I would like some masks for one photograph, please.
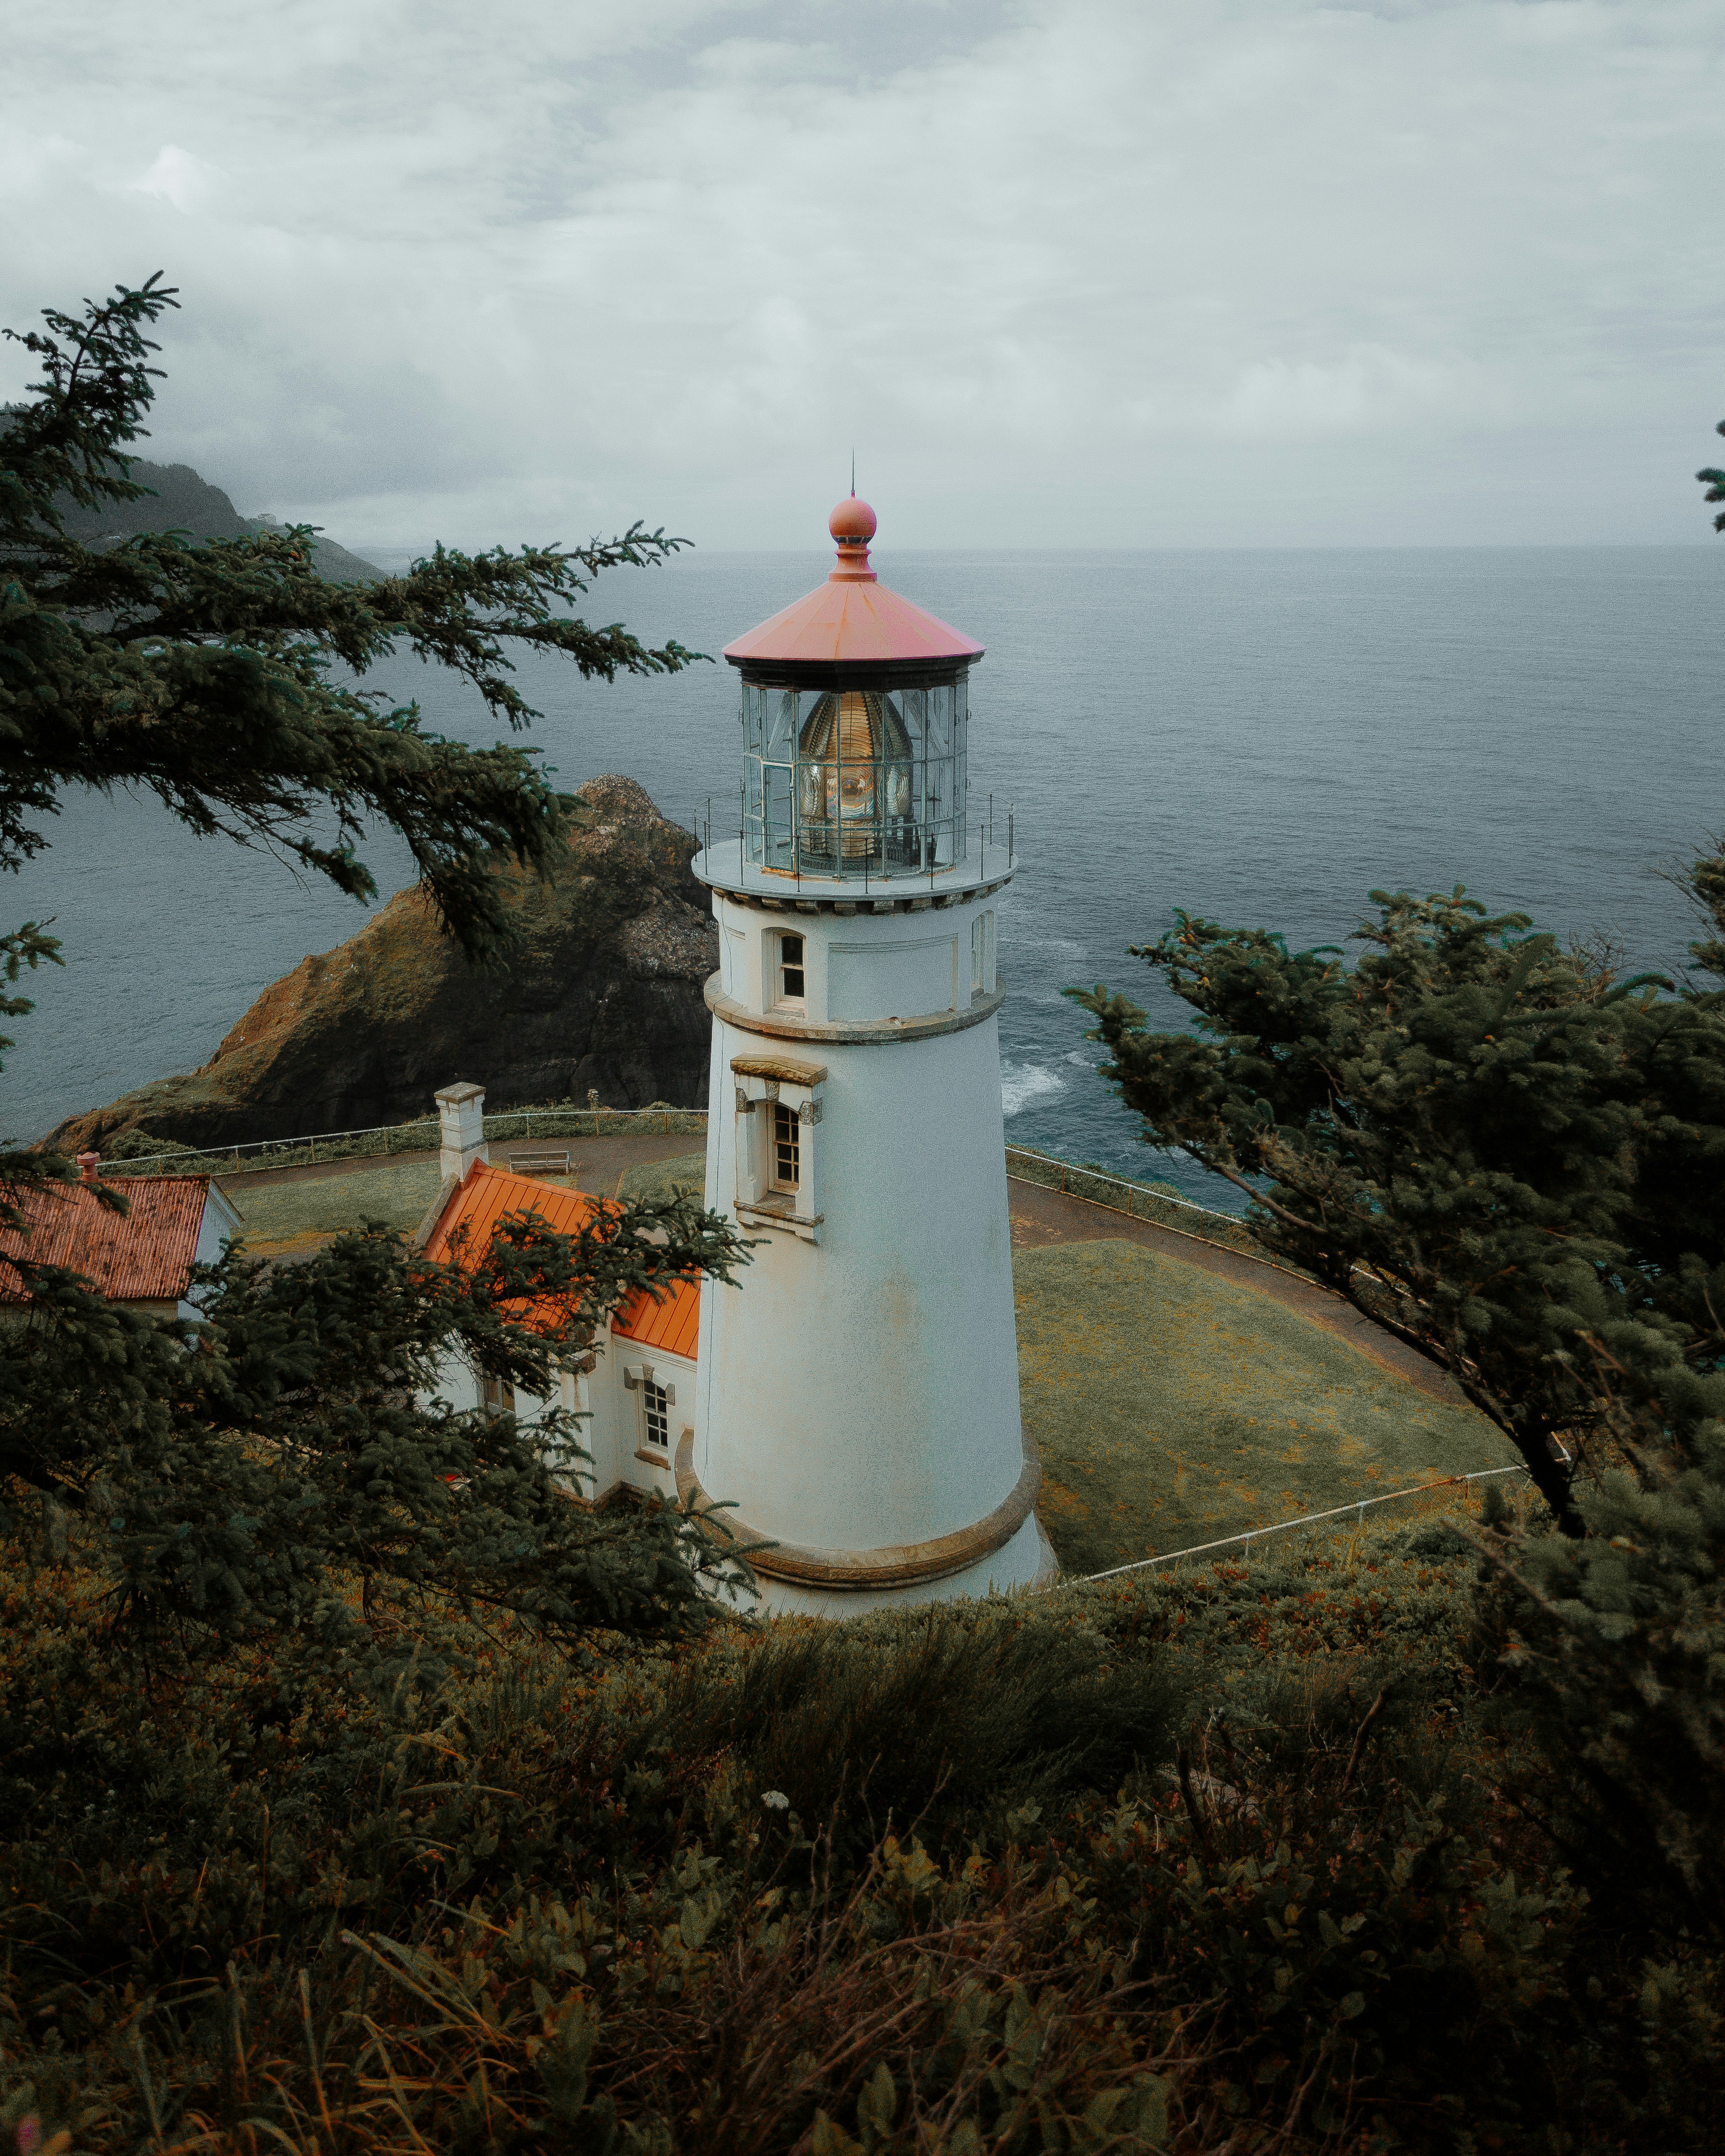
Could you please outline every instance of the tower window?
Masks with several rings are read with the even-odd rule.
[[[797,1110],[782,1102],[773,1103],[773,1179],[775,1188],[794,1192],[799,1185],[800,1157],[800,1123]]]
[[[660,1449],[669,1449],[670,1401],[667,1389],[647,1379],[642,1386],[644,1430],[647,1445]]]
[[[777,1000],[782,1003],[803,1003],[805,998],[804,938],[799,934],[785,933],[778,938],[778,979]]]

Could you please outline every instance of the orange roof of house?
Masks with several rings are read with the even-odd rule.
[[[839,546],[838,563],[825,583],[725,647],[725,659],[739,667],[753,663],[873,664],[972,660],[982,655],[983,646],[878,583],[867,549],[876,527],[874,511],[853,496],[834,508],[829,526]]]
[[[426,1245],[426,1255],[439,1263],[458,1262],[457,1243],[467,1249],[486,1250],[504,1219],[524,1213],[536,1213],[554,1233],[578,1235],[601,1205],[609,1204],[584,1193],[482,1163],[476,1164],[451,1197]],[[698,1341],[699,1285],[693,1281],[667,1282],[658,1301],[644,1291],[634,1291],[619,1306],[610,1320],[614,1333],[694,1360]]]
[[[0,1252],[38,1264],[67,1268],[84,1276],[104,1297],[115,1301],[178,1301],[187,1289],[209,1192],[210,1178],[205,1175],[103,1178],[122,1187],[131,1209],[123,1217],[100,1205],[90,1187],[82,1183],[41,1186],[19,1198],[27,1230],[0,1229]],[[0,1302],[16,1304],[31,1300],[8,1269],[0,1270]]]

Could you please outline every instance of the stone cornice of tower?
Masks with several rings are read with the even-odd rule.
[[[1004,1002],[1004,990],[975,994],[967,1008],[875,1021],[818,1021],[778,1009],[759,1013],[722,993],[720,973],[713,973],[703,989],[706,1005],[716,1019],[741,1030],[778,1039],[831,1044],[880,1045],[956,1033],[983,1023],[996,1014]]]
[[[1026,1435],[1022,1471],[1009,1496],[983,1518],[963,1529],[922,1543],[857,1550],[805,1547],[781,1542],[755,1550],[750,1545],[769,1543],[769,1539],[729,1511],[721,1515],[726,1529],[742,1548],[752,1568],[801,1587],[839,1591],[880,1590],[932,1584],[979,1563],[1010,1540],[1034,1510],[1042,1475],[1040,1456]],[[675,1455],[675,1477],[678,1496],[686,1509],[711,1502],[693,1471],[693,1434],[685,1429]]]

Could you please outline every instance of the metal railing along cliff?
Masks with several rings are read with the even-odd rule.
[[[172,1147],[154,1154],[102,1159],[100,1171],[127,1174],[181,1172],[230,1174],[267,1168],[437,1150],[441,1141],[439,1118],[432,1116],[400,1123],[208,1147]],[[1006,1146],[1008,1176],[1154,1223],[1170,1211],[1181,1217],[1186,1232],[1204,1232],[1199,1224],[1215,1224],[1243,1249],[1256,1247],[1235,1216],[1202,1205],[1162,1185],[1142,1183],[1029,1148]],[[554,1137],[600,1137],[635,1133],[705,1137],[709,1116],[706,1111],[654,1106],[639,1109],[536,1107],[485,1115],[483,1127],[487,1142],[524,1142]]]
[[[104,1158],[98,1172],[124,1174],[190,1173],[228,1174],[290,1166],[438,1150],[440,1143],[439,1118],[433,1116],[403,1123],[205,1147],[180,1147],[135,1158]],[[652,1106],[636,1110],[540,1107],[485,1116],[484,1128],[486,1142],[525,1141],[554,1137],[606,1137],[638,1130],[649,1133],[705,1135],[706,1111]]]
[[[1163,1185],[1142,1183],[1034,1149],[1008,1145],[1005,1149],[1008,1177],[1232,1249],[1283,1270],[1255,1241],[1238,1218],[1202,1205]],[[126,1173],[196,1172],[230,1174],[275,1168],[435,1151],[441,1137],[435,1116],[406,1123],[249,1142],[218,1148],[182,1149],[132,1160],[103,1161],[100,1169]],[[1180,1550],[1153,1555],[1081,1578],[1087,1584],[1239,1548],[1245,1552],[1266,1538],[1354,1516],[1363,1526],[1366,1512],[1396,1504],[1415,1512],[1450,1507],[1476,1484],[1528,1471],[1517,1464],[1454,1476],[1364,1498]],[[705,1135],[706,1111],[655,1106],[639,1109],[540,1107],[485,1116],[486,1142],[526,1142],[559,1136],[601,1137],[631,1133]]]

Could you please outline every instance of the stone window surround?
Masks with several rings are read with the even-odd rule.
[[[735,1083],[737,1173],[736,1212],[741,1224],[788,1231],[814,1244],[824,1219],[819,1199],[819,1157],[816,1132],[822,1118],[821,1090],[827,1075],[824,1067],[783,1056],[757,1055],[733,1057],[730,1069]],[[773,1140],[772,1109],[781,1106],[793,1110],[799,1122],[799,1181],[794,1192],[773,1188],[769,1154]]]

